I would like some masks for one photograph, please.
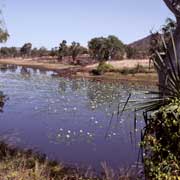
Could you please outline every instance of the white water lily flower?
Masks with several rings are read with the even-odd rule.
[[[98,124],[98,121],[93,122],[96,124]]]
[[[70,135],[68,134],[65,136],[68,138],[70,138]]]
[[[72,132],[70,130],[66,131],[70,134]]]
[[[80,130],[80,133],[83,133],[83,130]]]
[[[89,118],[92,120],[93,120],[96,118],[94,117]]]

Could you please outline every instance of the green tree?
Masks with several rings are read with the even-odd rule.
[[[73,41],[75,42],[72,42],[71,46],[69,48],[69,54],[72,56],[73,62],[75,64],[79,63],[76,61],[77,56],[81,54],[83,49],[80,45],[80,43]]]
[[[106,38],[102,37],[98,37],[91,39],[88,43],[88,44],[89,49],[91,57],[100,61],[106,61],[110,59],[122,59],[124,54],[125,49],[123,43],[115,36],[111,35]]]
[[[38,51],[38,56],[40,57],[44,56],[48,56],[49,55],[49,51],[44,47],[40,47]]]
[[[22,56],[25,57],[29,57],[31,53],[32,44],[30,43],[25,43],[20,50]]]
[[[68,51],[68,49],[67,42],[68,41],[64,40],[60,43],[59,48],[58,56],[59,60],[62,60],[66,55],[67,57]]]
[[[126,51],[126,55],[128,59],[132,59],[136,58],[137,52],[138,51],[134,48],[129,46],[126,46],[125,51]]]
[[[125,47],[121,40],[119,40],[116,36],[110,35],[110,37],[109,35],[107,39],[108,47],[108,48],[110,59],[122,59],[124,55],[125,51]]]
[[[0,43],[6,42],[9,36],[8,32],[6,31],[8,30],[3,30],[0,26]]]
[[[59,52],[58,47],[54,47],[56,48],[52,48],[50,52],[50,56],[54,57],[59,55],[58,52]]]
[[[0,56],[3,58],[11,57],[9,56],[11,55],[10,52],[9,48],[5,47],[2,47],[0,50]]]
[[[0,23],[0,43],[6,42],[9,36],[9,34],[6,27],[5,28],[5,23],[3,18],[2,18],[1,18]],[[1,17],[2,17],[3,17],[2,13],[2,10],[0,10],[0,13]]]

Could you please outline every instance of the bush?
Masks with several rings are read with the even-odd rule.
[[[136,67],[132,68],[126,68],[126,67],[122,69],[119,71],[120,73],[125,75],[130,74],[143,73],[147,73],[147,71],[146,67],[143,66],[139,64],[137,64]]]
[[[101,75],[107,72],[113,71],[114,69],[114,67],[110,64],[105,63],[107,62],[100,62],[97,68],[97,69],[92,70],[92,73],[95,75]]]
[[[180,178],[180,100],[176,99],[169,104],[160,108],[160,109],[151,115],[150,119],[148,119],[148,123],[146,127],[146,132],[143,140],[141,144],[144,149],[145,172],[147,176],[147,179],[164,179],[171,180]]]

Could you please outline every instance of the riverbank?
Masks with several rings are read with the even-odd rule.
[[[33,151],[29,150],[20,150],[16,148],[8,146],[8,145],[0,141],[0,180],[7,180],[11,179],[16,180],[22,179],[23,180],[36,180],[34,179],[41,180],[105,180],[126,179],[126,180],[142,178],[141,170],[136,167],[122,170],[121,169],[118,173],[114,171],[109,167],[108,167],[106,163],[102,163],[102,167],[103,171],[102,171],[101,175],[97,175],[96,172],[90,169],[83,169],[67,166],[64,165],[55,161],[48,160],[45,155],[42,155],[38,153],[34,153]]]
[[[58,76],[71,76],[75,78],[79,78],[81,77],[89,79],[113,81],[130,82],[145,84],[156,85],[158,81],[157,75],[154,70],[151,69],[151,71],[148,70],[149,66],[149,60],[130,60],[114,61],[108,62],[116,69],[112,72],[108,72],[102,75],[94,75],[90,72],[94,69],[97,68],[98,64],[94,64],[85,66],[72,65],[60,63],[53,60],[43,60],[25,59],[20,58],[16,59],[0,59],[0,64],[3,65],[9,64],[11,65],[15,65],[32,68],[51,71],[57,72]],[[136,73],[132,73],[127,71],[134,68],[136,68],[137,64],[145,69],[147,69],[146,72]]]

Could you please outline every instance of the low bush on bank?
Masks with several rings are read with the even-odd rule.
[[[105,63],[107,62],[100,62],[97,68],[92,70],[92,73],[95,75],[102,75],[107,72],[110,72],[114,70],[114,67],[110,64]]]
[[[146,73],[150,72],[149,68],[148,70],[147,67],[145,67],[139,64],[138,64],[133,68],[126,68],[126,67],[122,69],[121,68],[118,72],[125,75],[132,74],[142,73]]]
[[[125,67],[121,69],[117,69],[110,64],[104,63],[106,62],[101,62],[96,69],[93,69],[92,72],[94,75],[102,75],[107,72],[111,72],[118,73],[125,75],[131,74],[144,73],[149,73],[154,72],[154,68],[150,67],[152,68],[150,69],[147,67],[143,66],[139,64],[138,63],[135,67],[131,68]]]

